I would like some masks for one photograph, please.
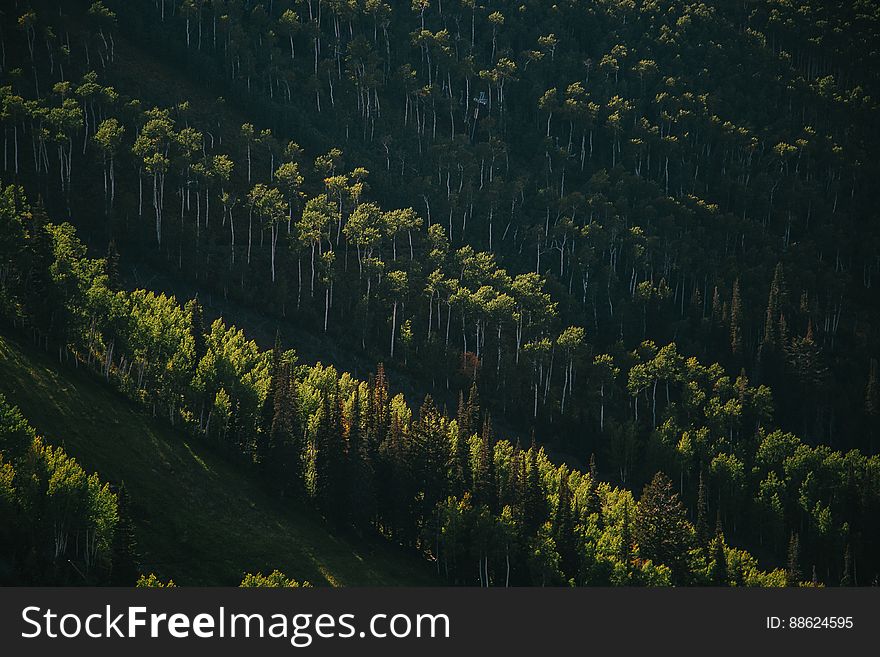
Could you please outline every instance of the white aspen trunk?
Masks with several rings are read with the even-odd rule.
[[[394,356],[395,339],[396,327],[397,305],[398,305],[396,299],[393,304],[392,325],[391,337],[390,346],[390,356],[393,360]]]

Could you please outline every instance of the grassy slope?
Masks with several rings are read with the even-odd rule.
[[[19,408],[49,444],[60,444],[89,471],[98,471],[105,480],[124,482],[132,499],[132,512],[142,571],[153,571],[182,585],[236,585],[244,572],[268,571],[277,568],[298,579],[342,585],[422,585],[436,583],[427,564],[377,540],[359,540],[337,535],[305,509],[285,505],[265,493],[259,483],[206,446],[140,411],[137,407],[88,372],[67,365],[60,367],[54,358],[0,334],[0,391]]]

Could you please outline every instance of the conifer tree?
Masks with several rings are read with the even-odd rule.
[[[111,583],[115,586],[131,586],[138,578],[139,570],[137,562],[137,548],[131,514],[131,500],[125,485],[123,481],[118,488],[116,493],[118,508],[118,520],[113,537]]]
[[[765,348],[774,349],[779,347],[781,338],[779,325],[782,315],[786,296],[785,285],[782,263],[780,262],[776,267],[773,280],[771,284],[764,326],[764,332],[762,342]]]
[[[590,481],[585,511],[587,515],[597,514],[597,525],[600,530],[604,529],[604,522],[602,506],[602,502],[599,493],[599,473],[594,452],[590,458],[589,475]]]
[[[304,451],[303,434],[298,418],[298,408],[296,382],[293,376],[291,363],[280,361],[278,367],[273,398],[273,412],[268,441],[266,459],[269,474],[274,478],[273,484],[283,493],[291,491],[297,494],[301,493],[304,473],[303,462]]]
[[[567,468],[563,467],[561,471],[559,479],[557,504],[552,519],[555,543],[560,556],[560,568],[567,578],[576,578],[578,569],[577,541],[575,533],[575,524],[572,495],[569,480],[569,473]]]
[[[734,357],[738,358],[742,357],[743,343],[742,312],[742,303],[740,289],[739,279],[735,280],[733,288],[730,310],[730,344],[731,352]]]
[[[387,438],[380,447],[380,459],[381,467],[377,477],[379,489],[379,509],[384,521],[384,528],[389,536],[405,545],[414,538],[414,529],[408,522],[412,501],[409,494],[411,490],[409,463],[407,456],[404,428],[398,415],[393,412]]]
[[[459,399],[457,419],[457,425],[458,429],[455,446],[455,463],[457,492],[459,496],[468,491],[473,491],[475,477],[471,463],[470,440],[476,429],[475,418],[479,416],[477,393],[475,383],[471,389],[467,403],[465,403],[463,393],[459,392]]]
[[[373,457],[369,451],[364,428],[364,415],[362,411],[362,400],[359,387],[355,387],[347,424],[347,437],[349,452],[348,466],[350,483],[348,507],[353,524],[359,529],[364,530],[375,520],[376,512],[375,470]]]
[[[476,382],[473,382],[469,393],[466,408],[466,425],[469,436],[475,434],[479,431],[481,424],[481,412],[479,394]]]
[[[520,502],[521,498],[520,491],[520,464],[522,457],[522,449],[518,439],[513,445],[511,455],[505,469],[499,472],[499,507],[503,509],[504,506],[508,506],[511,510],[520,508]]]
[[[790,537],[785,574],[786,586],[793,587],[799,586],[802,580],[802,573],[800,563],[800,550],[799,537],[798,533],[793,532]]]
[[[642,557],[671,567],[674,583],[686,583],[687,569],[686,556],[692,542],[693,530],[686,518],[686,511],[668,476],[662,473],[657,473],[649,484],[645,486],[638,504],[634,530],[634,537]]]
[[[115,240],[111,239],[108,243],[107,251],[105,257],[105,268],[107,276],[107,288],[114,291],[121,289],[121,285],[119,265],[119,253],[116,245]]]
[[[457,412],[457,423],[459,431],[464,434],[469,436],[471,428],[470,425],[470,420],[464,396],[462,391],[459,390]]]
[[[474,465],[474,492],[474,499],[477,504],[485,504],[493,513],[497,508],[498,495],[496,471],[494,455],[494,444],[490,420],[487,416],[483,424],[483,429],[480,435],[478,445],[478,451]]]
[[[629,500],[625,498],[621,528],[620,547],[618,557],[619,561],[625,565],[628,570],[632,561],[632,554],[633,538],[630,515]]]
[[[878,369],[878,358],[871,358],[869,365],[869,374],[865,394],[864,410],[869,419],[875,421],[880,417],[880,385]]]
[[[391,422],[390,405],[390,399],[387,381],[383,364],[379,362],[375,376],[371,381],[369,392],[368,417],[366,422],[368,443],[373,454],[377,451],[379,447],[386,439]]]
[[[261,408],[260,425],[262,431],[267,437],[271,429],[275,412],[276,396],[276,391],[278,390],[280,377],[282,376],[282,350],[280,338],[280,332],[276,331],[275,340],[269,365],[269,384],[265,398]]]
[[[718,533],[712,541],[712,557],[710,577],[711,584],[714,586],[727,586],[729,582],[729,577],[728,564],[724,547],[724,539],[722,534]]]
[[[697,505],[697,514],[695,526],[695,537],[697,545],[703,548],[708,548],[710,540],[708,520],[708,508],[707,497],[703,473],[701,469],[699,479]]]
[[[44,338],[47,350],[50,338],[56,337],[59,332],[57,325],[58,319],[54,309],[59,303],[58,295],[53,282],[50,269],[54,259],[54,250],[51,238],[47,229],[48,219],[40,197],[31,209],[29,220],[25,224],[26,233],[22,288],[22,300],[25,312],[33,318],[34,325]]]
[[[317,505],[328,517],[338,522],[344,521],[346,508],[349,497],[348,493],[347,464],[348,452],[342,430],[341,412],[339,402],[338,380],[332,393],[322,395],[320,415],[315,434],[314,464],[315,494]]]
[[[546,498],[543,487],[541,474],[539,469],[538,450],[533,437],[532,445],[528,451],[528,463],[523,507],[524,525],[526,532],[531,535],[544,523],[547,517]]]
[[[853,586],[851,548],[849,542],[847,542],[845,549],[844,555],[843,570],[840,581],[840,587],[848,587]]]
[[[431,396],[427,395],[419,412],[419,419],[413,424],[412,435],[413,448],[411,467],[416,479],[417,486],[422,492],[419,514],[422,520],[430,520],[438,503],[447,497],[448,492],[450,468],[452,457],[452,453],[445,424]]]
[[[207,353],[207,344],[205,336],[204,314],[202,306],[197,297],[195,297],[186,303],[185,310],[189,320],[189,332],[193,342],[193,374],[195,374],[195,370],[201,360]]]

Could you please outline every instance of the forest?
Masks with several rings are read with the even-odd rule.
[[[873,278],[880,276],[880,230],[870,189],[877,176],[878,8],[869,2],[568,0],[564,2],[320,0],[154,0],[150,2],[13,0],[0,12],[0,122],[3,132],[0,202],[0,331],[51,355],[59,372],[82,369],[121,398],[255,477],[283,505],[308,508],[354,541],[380,540],[423,561],[438,583],[484,586],[555,585],[868,586],[880,579],[880,308]],[[14,394],[0,400],[0,581],[13,583],[186,584],[186,574],[142,570],[123,483],[89,472],[19,412]],[[251,574],[241,567],[241,585],[299,585],[302,573]]]

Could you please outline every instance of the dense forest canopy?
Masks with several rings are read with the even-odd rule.
[[[878,9],[872,3],[716,2],[382,2],[378,0],[77,2],[12,2],[2,13],[0,93],[4,145],[0,290],[6,322],[58,354],[59,363],[85,363],[120,391],[263,473],[273,491],[294,503],[313,503],[330,521],[374,533],[430,556],[449,581],[468,583],[684,584],[871,583],[877,578],[880,394],[878,382],[880,238],[875,212]],[[301,364],[288,326],[406,376],[409,401],[389,390],[384,367],[364,381],[338,367]],[[221,320],[208,322],[198,299],[211,294],[268,319],[281,329],[274,350]],[[131,284],[134,268],[183,281],[190,302]]]

